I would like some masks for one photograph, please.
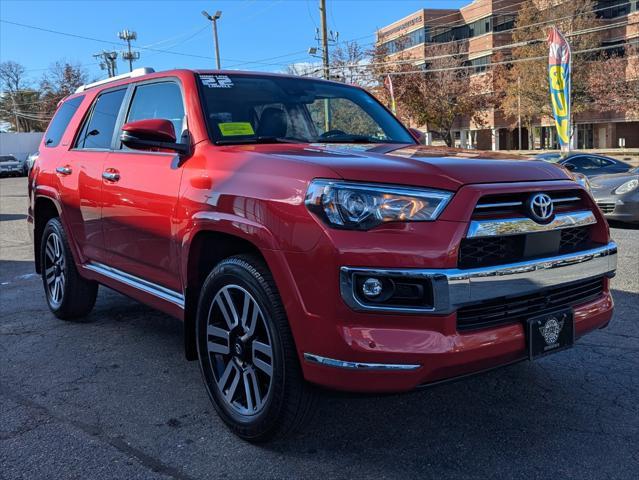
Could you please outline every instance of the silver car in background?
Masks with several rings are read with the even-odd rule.
[[[24,168],[23,163],[19,161],[12,155],[2,155],[0,158],[0,177],[11,176],[22,176]]]
[[[607,219],[636,224],[639,224],[639,168],[635,168],[626,173],[621,173],[606,175],[600,175],[590,179],[591,192],[597,204]]]

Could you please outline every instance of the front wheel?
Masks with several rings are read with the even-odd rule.
[[[207,278],[201,292],[198,309],[196,330],[199,361],[205,384],[216,411],[233,432],[245,440],[256,442],[264,441],[276,435],[283,435],[299,427],[307,418],[312,406],[314,396],[310,386],[303,379],[293,339],[281,301],[270,272],[260,259],[249,256],[237,256],[226,259],[219,263]]]
[[[52,218],[47,223],[43,233],[40,247],[41,263],[41,275],[48,305],[53,314],[63,320],[81,320],[91,311],[95,303],[98,289],[98,283],[84,279],[80,276],[75,265],[65,232],[59,218]]]

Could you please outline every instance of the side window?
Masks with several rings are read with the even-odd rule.
[[[578,157],[571,158],[565,163],[569,163],[573,165],[577,168],[577,171],[582,171],[595,169],[599,167],[599,164],[594,161],[592,157],[585,157],[582,156]]]
[[[126,92],[126,88],[107,92],[99,95],[87,120],[81,130],[76,141],[76,148],[95,149],[110,149],[112,140],[114,129],[122,102]]]
[[[184,118],[184,109],[181,91],[178,85],[173,82],[162,82],[158,83],[144,84],[136,87],[126,121],[127,123],[140,120],[151,119],[166,119],[173,123],[178,143],[183,130]]]
[[[45,147],[56,147],[59,143],[71,119],[76,112],[81,103],[84,98],[84,95],[67,100],[61,105],[50,123],[45,135]]]

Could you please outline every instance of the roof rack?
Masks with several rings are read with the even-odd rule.
[[[144,68],[139,68],[127,73],[111,77],[78,87],[75,93],[79,93],[98,86],[113,82],[120,80],[129,78],[133,78],[156,72],[153,68],[147,67],[142,67]]]

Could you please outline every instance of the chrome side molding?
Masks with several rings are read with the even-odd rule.
[[[405,370],[415,370],[422,366],[418,364],[397,364],[375,363],[355,362],[332,359],[309,353],[304,353],[304,359],[308,362],[336,368],[363,370]]]
[[[342,298],[349,307],[357,311],[418,314],[448,314],[465,305],[498,298],[522,295],[561,285],[591,278],[614,275],[617,264],[617,246],[613,241],[606,245],[574,253],[495,266],[471,269],[387,269],[352,267],[340,267],[340,289]],[[368,276],[395,279],[427,279],[432,286],[433,296],[433,306],[415,307],[390,306],[381,304],[363,303],[355,292],[355,276]]]
[[[95,272],[129,286],[174,304],[183,309],[185,304],[184,297],[182,294],[153,283],[109,266],[99,263],[92,262],[84,266],[85,269]]]
[[[501,219],[477,220],[471,221],[466,238],[515,235],[538,232],[542,232],[589,225],[597,223],[595,215],[590,211],[574,211],[576,212],[562,213],[557,214],[553,220],[546,224],[540,224],[526,217]]]

